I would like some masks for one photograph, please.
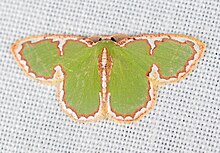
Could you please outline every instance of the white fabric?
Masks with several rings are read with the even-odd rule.
[[[157,152],[166,153],[174,153],[178,152],[185,153],[220,153],[220,148],[220,29],[220,2],[217,0],[210,1],[206,0],[165,0],[158,1],[116,0],[100,0],[50,1],[38,0],[34,1],[22,0],[16,1],[2,0],[0,3],[0,153],[79,153],[83,152],[88,153],[122,153],[126,152],[133,153],[153,153]],[[75,123],[61,111],[56,96],[56,88],[52,86],[43,85],[25,76],[23,72],[15,61],[10,51],[10,46],[14,41],[28,36],[44,34],[68,34],[88,36],[95,35],[113,34],[116,33],[121,33],[134,35],[144,33],[169,33],[182,34],[192,36],[206,43],[207,46],[205,54],[194,71],[185,79],[178,83],[162,86],[159,91],[157,99],[157,104],[153,110],[140,121],[133,124],[127,124],[121,125],[108,120],[103,120],[99,122],[88,124],[83,124]]]

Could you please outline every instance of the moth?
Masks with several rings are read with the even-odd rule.
[[[35,36],[19,40],[12,45],[11,50],[17,62],[26,74],[40,82],[57,86],[58,97],[62,110],[74,120],[79,122],[96,121],[107,117],[108,118],[121,123],[126,123],[138,120],[153,108],[155,104],[157,90],[159,86],[169,83],[176,82],[187,76],[197,63],[204,52],[205,44],[194,38],[187,36],[172,34],[144,34],[136,36],[131,36],[119,34],[108,36],[99,36],[85,37],[65,35],[47,35]]]

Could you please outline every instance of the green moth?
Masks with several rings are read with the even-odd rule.
[[[157,87],[164,84],[177,81],[185,77],[195,66],[198,61],[201,57],[204,51],[205,45],[198,40],[187,36],[170,34],[145,34],[137,36],[130,36],[119,34],[109,36],[96,36],[85,38],[85,37],[62,35],[45,35],[26,38],[20,40],[13,44],[11,50],[16,60],[27,75],[41,82],[57,86],[58,96],[62,110],[70,116],[73,120],[82,122],[98,120],[105,117],[121,122],[131,122],[139,119],[151,109],[155,104]]]

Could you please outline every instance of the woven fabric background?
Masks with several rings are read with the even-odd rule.
[[[117,0],[80,0],[70,1],[72,0],[49,1],[39,0],[35,1],[21,0],[17,1],[1,0],[0,3],[0,153],[99,153],[153,153],[157,152],[164,153],[220,153],[220,147],[220,27],[220,1],[216,0],[163,0],[159,1]],[[69,117],[62,112],[56,97],[56,88],[38,83],[32,79],[26,77],[15,61],[10,51],[10,45],[16,40],[29,36],[44,34],[68,34],[88,36],[93,35],[114,34],[121,33],[133,35],[144,33],[171,33],[188,35],[196,38],[206,43],[207,47],[204,56],[199,63],[196,69],[185,79],[178,83],[162,86],[159,91],[157,100],[157,104],[153,110],[138,122],[131,124],[127,124],[121,125],[112,121],[106,120],[89,124],[81,124],[73,122]]]

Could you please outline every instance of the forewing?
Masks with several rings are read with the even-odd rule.
[[[201,42],[200,41],[190,37],[179,35],[161,35],[151,36],[146,35],[147,41],[148,39],[151,45],[151,52],[150,54],[152,58],[153,64],[151,69],[148,75],[161,83],[165,83],[174,82],[179,80],[186,76],[195,66],[202,55],[203,54],[205,45]]]

